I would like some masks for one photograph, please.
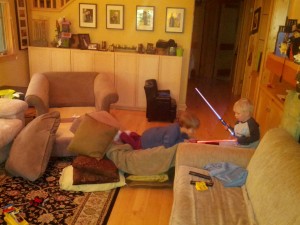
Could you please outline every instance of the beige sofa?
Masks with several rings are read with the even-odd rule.
[[[277,128],[270,131],[264,136],[256,150],[244,149],[222,146],[183,143],[178,146],[176,158],[174,189],[174,199],[172,211],[169,224],[172,225],[232,225],[248,224],[269,225],[300,225],[300,144],[287,132],[283,129]],[[202,169],[204,165],[216,162],[230,162],[248,169],[248,176],[245,185],[241,188],[237,187],[233,188],[224,188],[222,184],[214,178],[214,186],[205,191],[197,191],[194,186],[190,184],[190,180],[198,180],[195,176],[189,175],[189,171],[204,172]]]
[[[73,154],[66,149],[74,135],[70,130],[70,127],[74,119],[86,113],[103,110],[109,112],[111,104],[118,102],[118,95],[109,75],[97,73],[98,72],[46,72],[44,73],[37,73],[32,76],[26,93],[25,100],[29,106],[35,107],[37,114],[37,116],[48,112],[56,111],[60,112],[61,123],[56,133],[56,139],[51,156],[69,156]]]
[[[0,98],[0,163],[1,163],[7,159],[9,153],[10,147],[10,145],[14,139],[24,126],[25,124],[24,118],[24,114],[28,107],[27,103],[21,100],[14,99]]]

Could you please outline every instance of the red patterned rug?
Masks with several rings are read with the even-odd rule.
[[[59,179],[62,169],[71,164],[73,158],[52,158],[49,163],[46,171],[43,176],[34,182],[28,181],[22,178],[12,177],[6,175],[3,168],[4,164],[1,165],[0,170],[0,216],[0,224],[5,224],[4,217],[2,214],[2,208],[8,204],[12,204],[21,210],[22,214],[29,224],[46,224],[73,225],[77,224],[92,225],[103,225],[107,223],[112,208],[118,194],[119,189],[115,189],[108,191],[88,193],[66,191],[59,189]],[[32,201],[36,197],[44,199],[44,201],[36,206],[32,205]]]

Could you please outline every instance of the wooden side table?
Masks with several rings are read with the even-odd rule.
[[[28,107],[28,108],[25,112],[25,125],[26,125],[34,119],[36,118],[36,111],[34,107]]]

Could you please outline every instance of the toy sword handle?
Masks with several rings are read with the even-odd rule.
[[[225,126],[232,136],[235,136],[234,132],[231,127],[227,124],[215,110],[206,99],[198,89],[199,88],[195,88],[195,89],[202,98],[213,112],[224,126]]]

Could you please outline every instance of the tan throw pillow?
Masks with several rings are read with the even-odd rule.
[[[59,112],[54,111],[54,112],[43,114],[36,118],[32,121],[21,131],[13,142],[10,152],[9,156],[6,162],[5,168],[8,172],[14,176],[20,176],[31,181],[35,180],[42,176],[48,164],[52,149],[55,139],[55,134],[57,130],[60,123],[60,116]]]
[[[120,124],[117,120],[117,119],[112,116],[111,114],[106,111],[95,111],[87,114],[97,121],[98,121],[113,127],[115,127],[118,129],[120,129]],[[74,135],[79,126],[85,116],[85,115],[75,118],[70,128],[70,130]]]
[[[94,119],[90,115],[86,114],[75,133],[74,137],[68,147],[68,150],[75,153],[88,156],[95,157],[102,159],[106,152],[108,146],[109,146],[117,132],[116,128],[105,124]]]

